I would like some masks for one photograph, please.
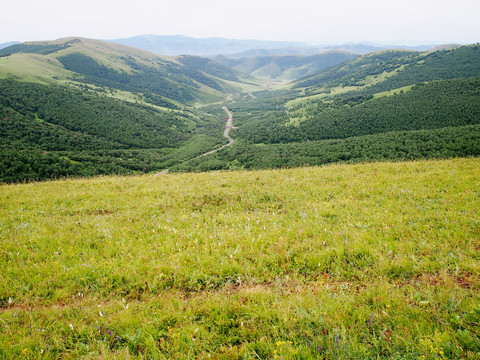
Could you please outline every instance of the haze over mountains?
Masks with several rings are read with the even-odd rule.
[[[231,58],[221,55],[215,57],[214,60],[221,64],[232,68],[238,71],[263,79],[292,81],[301,77],[314,74],[331,66],[339,64],[359,56],[357,54],[341,51],[327,51],[320,54],[312,55],[294,55],[260,56],[249,58]]]
[[[117,43],[153,52],[158,54],[175,56],[187,54],[212,58],[219,63],[230,67],[238,71],[263,79],[278,81],[291,81],[303,76],[311,75],[324,69],[355,57],[359,55],[381,50],[401,48],[410,50],[421,51],[431,49],[434,45],[413,46],[393,45],[382,45],[370,43],[326,45],[314,45],[302,42],[289,42],[227,39],[223,38],[195,38],[179,35],[166,36],[154,35],[141,35],[134,37],[110,40]]]
[[[20,43],[19,42],[14,41],[10,42],[0,43],[0,49],[2,49],[9,46],[16,44]]]
[[[292,47],[299,48],[308,48],[307,43],[297,42],[263,41],[259,40],[239,40],[220,38],[211,38],[201,39],[189,37],[181,35],[164,36],[160,35],[140,35],[133,37],[120,39],[108,40],[121,44],[130,46],[164,55],[186,55],[211,56],[222,54],[231,54],[253,49],[272,49]]]
[[[244,40],[220,38],[194,38],[181,35],[161,36],[163,35],[141,35],[133,37],[109,40],[117,43],[134,47],[163,55],[195,55],[209,57],[220,55],[227,55],[234,58],[280,55],[311,55],[320,53],[331,50],[340,50],[359,54],[363,54],[384,49],[401,48],[420,51],[428,49],[436,45],[408,46],[399,44],[395,45],[388,45],[370,44],[362,43],[358,44],[354,43],[331,45],[314,45],[302,42],[276,41]]]

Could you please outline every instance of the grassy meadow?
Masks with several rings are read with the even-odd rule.
[[[413,359],[480,359],[480,159],[456,159],[452,160],[342,165],[298,169],[92,178],[0,186],[0,359]]]

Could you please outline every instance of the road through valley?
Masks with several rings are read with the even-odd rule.
[[[213,154],[220,150],[232,145],[234,141],[229,135],[230,130],[233,128],[233,116],[226,106],[223,106],[223,110],[227,113],[227,120],[223,136],[229,141],[228,143],[220,147],[200,155],[194,158],[194,159]],[[168,172],[168,169],[167,169],[155,174],[158,175],[164,174]]]

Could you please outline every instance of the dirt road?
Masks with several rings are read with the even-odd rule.
[[[222,106],[223,110],[227,113],[227,119],[226,125],[223,136],[228,139],[229,143],[210,151],[193,158],[194,159],[213,154],[220,150],[232,145],[235,141],[229,136],[229,132],[233,127],[232,123],[233,121],[233,116],[226,106]],[[167,169],[155,174],[157,175],[161,175],[167,173],[168,173],[168,169]]]
[[[226,147],[231,146],[234,142],[234,140],[229,136],[229,132],[232,127],[233,117],[232,113],[230,112],[226,106],[222,107],[227,114],[227,121],[226,126],[224,132],[224,137],[228,139],[229,143],[222,146],[216,149],[212,150],[197,157],[195,158],[197,158],[209,155],[214,153]]]

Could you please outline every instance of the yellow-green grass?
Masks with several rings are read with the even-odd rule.
[[[107,177],[0,186],[0,302],[0,358],[125,359],[325,359],[442,359],[479,357],[480,283],[480,159],[459,159],[444,161],[424,161],[400,163],[377,163],[255,172],[221,172],[122,177]]]
[[[317,94],[298,97],[285,103],[286,108],[290,108],[301,104],[308,103],[309,100],[320,100],[333,97],[333,96],[361,89],[363,87],[353,86],[340,86],[332,88],[325,88],[319,89]]]
[[[57,59],[36,54],[26,54],[20,53],[0,58],[0,79],[2,79],[13,76],[24,81],[48,84],[60,80],[64,80],[72,77],[73,74],[69,71],[63,68],[62,64]]]
[[[374,85],[384,81],[389,78],[397,74],[405,69],[405,65],[401,65],[396,69],[392,71],[385,71],[381,74],[373,75],[366,76],[364,80],[360,83],[364,86],[360,88],[362,88]]]
[[[79,53],[93,58],[102,64],[118,71],[130,73],[133,69],[124,61],[123,57],[133,57],[139,63],[149,66],[154,66],[157,61],[162,61],[177,62],[174,57],[154,54],[150,52],[135,48],[115,43],[85,38],[65,38],[54,41],[46,42],[46,44],[63,44],[73,40],[69,47],[50,55],[56,57],[67,55],[73,53]],[[42,42],[32,42],[32,44],[42,44]],[[74,41],[77,39],[81,41]]]
[[[378,98],[391,96],[396,94],[397,95],[402,94],[400,93],[405,93],[411,90],[414,85],[408,85],[410,86],[406,86],[379,93],[374,94],[374,98]]]

